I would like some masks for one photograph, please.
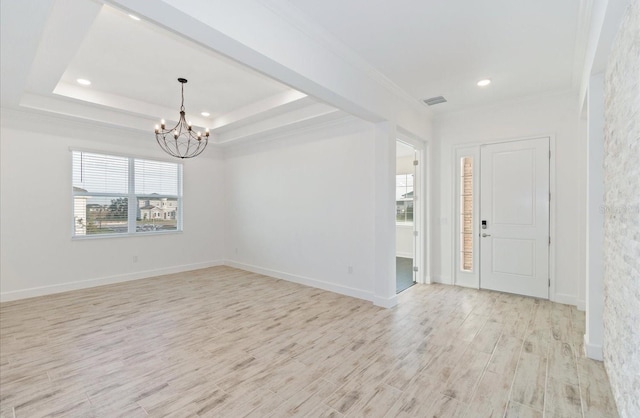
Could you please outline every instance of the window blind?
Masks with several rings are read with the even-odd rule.
[[[93,235],[102,236],[176,231],[181,230],[182,220],[182,164],[80,151],[72,151],[73,195],[73,235],[77,237]]]

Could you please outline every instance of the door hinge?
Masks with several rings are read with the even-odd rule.
[[[551,192],[549,192],[549,202],[551,202]]]
[[[551,284],[550,279],[549,277],[548,282],[548,286],[549,288]]]
[[[418,267],[416,266],[414,266],[413,269],[414,272],[418,272]]]
[[[414,166],[418,166],[419,162],[418,160],[414,160],[413,163]]]
[[[413,234],[416,238],[418,235],[418,231],[413,231]]]
[[[550,246],[551,242],[551,238],[549,235],[548,243]]]

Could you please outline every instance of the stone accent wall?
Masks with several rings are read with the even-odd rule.
[[[640,0],[632,0],[623,20],[611,51],[605,76],[605,153],[604,162],[605,202],[604,275],[605,296],[604,319],[604,360],[618,409],[621,417],[640,417]]]

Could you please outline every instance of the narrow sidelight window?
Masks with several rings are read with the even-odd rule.
[[[460,161],[460,246],[460,268],[462,271],[469,272],[473,271],[473,157],[463,157]]]

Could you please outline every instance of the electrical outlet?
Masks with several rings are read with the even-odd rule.
[[[136,255],[134,255],[132,259],[133,263],[137,263],[138,261],[138,256]]]

